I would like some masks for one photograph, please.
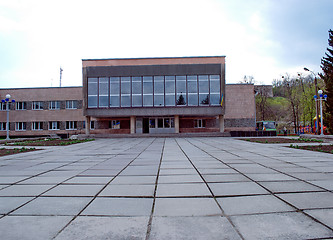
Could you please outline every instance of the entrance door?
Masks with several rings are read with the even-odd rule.
[[[143,133],[149,133],[149,118],[143,118]]]

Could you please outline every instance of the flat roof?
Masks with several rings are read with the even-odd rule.
[[[63,87],[30,87],[14,88],[0,88],[0,90],[12,90],[27,89],[52,89],[67,88],[82,88],[82,86],[65,86]]]
[[[215,58],[219,57],[224,58],[227,56],[223,55],[225,56],[221,55],[223,56],[193,56],[175,57],[151,57],[133,58],[109,58],[91,59],[82,59],[82,61],[96,61],[101,60],[99,61],[108,60],[136,60],[153,59],[174,59],[191,58]]]

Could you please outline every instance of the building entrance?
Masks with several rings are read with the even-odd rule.
[[[143,133],[149,133],[149,118],[143,118]]]

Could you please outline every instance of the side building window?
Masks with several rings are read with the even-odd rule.
[[[206,126],[206,121],[203,119],[198,119],[194,120],[194,127],[197,128],[205,128]]]
[[[97,82],[98,84],[98,79],[96,78],[88,78],[88,108],[97,108],[98,96],[98,87]]]
[[[26,104],[27,106],[26,102],[16,102],[16,110],[26,110]]]
[[[50,122],[49,123],[49,130],[59,130],[60,128],[60,122],[56,121],[52,121]]]
[[[38,131],[43,130],[43,122],[33,122],[32,125],[32,130],[34,131]]]
[[[109,122],[109,128],[114,129],[120,129],[120,121],[118,120],[113,120]]]
[[[77,109],[77,101],[75,100],[67,100],[66,103],[66,109]]]
[[[4,102],[0,102],[0,109],[1,111],[5,111],[6,109],[6,103]]]
[[[6,123],[4,122],[0,122],[0,131],[6,131]]]
[[[60,108],[60,101],[51,101],[49,104],[49,109],[52,110],[59,110]]]
[[[77,128],[77,121],[66,121],[66,130],[76,130]]]
[[[32,110],[43,110],[43,102],[38,101],[34,101],[32,104]]]
[[[18,131],[25,131],[26,129],[26,123],[24,122],[16,122],[15,125],[15,130]]]

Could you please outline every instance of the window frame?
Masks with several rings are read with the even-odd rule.
[[[43,103],[42,101],[33,101],[32,104],[32,110],[44,110]],[[37,105],[38,107],[39,108],[36,107]]]

